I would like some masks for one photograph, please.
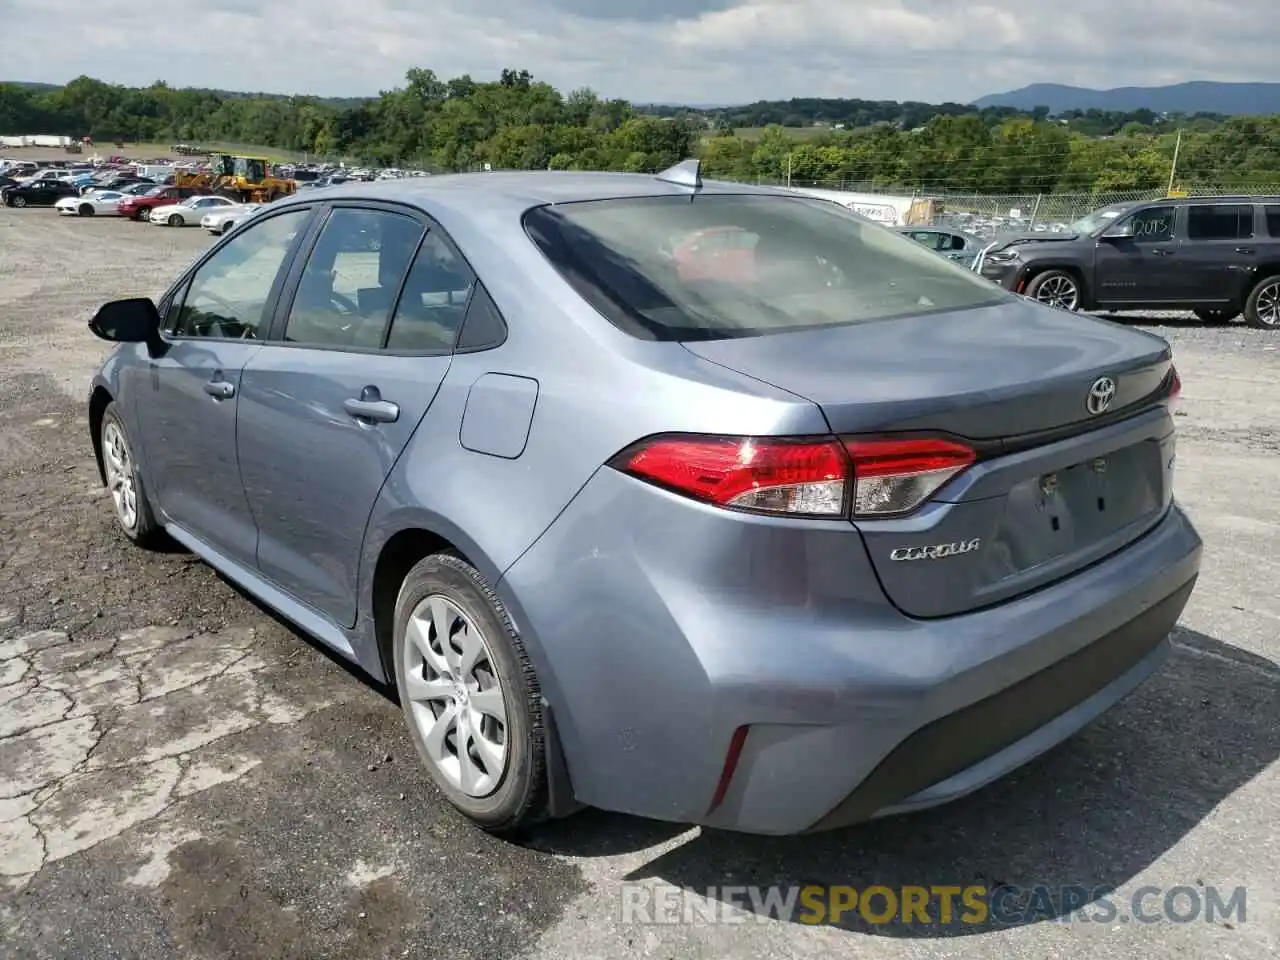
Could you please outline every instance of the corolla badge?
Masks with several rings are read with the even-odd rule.
[[[890,560],[897,561],[935,560],[970,553],[981,548],[981,538],[974,538],[969,540],[915,547],[902,547],[894,549],[890,554]]]
[[[1116,382],[1109,377],[1103,376],[1094,381],[1087,394],[1086,403],[1088,412],[1092,415],[1099,415],[1107,411],[1114,400],[1117,390]]]

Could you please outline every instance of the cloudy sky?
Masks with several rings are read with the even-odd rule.
[[[1056,82],[1098,87],[1163,84],[1191,79],[1280,80],[1273,39],[1280,25],[1278,0],[947,0],[318,0],[295,4],[250,0],[197,0],[189,5],[140,3],[135,0],[0,0],[4,36],[0,78],[62,83],[82,73],[112,82],[141,86],[160,78],[173,85],[325,95],[366,95],[400,84],[409,66],[428,66],[445,78],[468,72],[478,79],[492,79],[504,66],[525,69],[563,89],[588,85],[604,95],[659,102],[738,103],[803,95],[960,102],[1034,82]]]

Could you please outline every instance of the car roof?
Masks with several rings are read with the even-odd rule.
[[[316,198],[381,200],[422,207],[433,213],[448,209],[469,217],[492,215],[518,216],[530,208],[550,204],[637,197],[690,196],[690,188],[658,179],[656,175],[603,172],[552,171],[503,171],[497,172],[452,174],[368,182],[358,181],[306,192],[298,201],[312,202]],[[755,194],[795,197],[794,193],[772,188],[709,180],[703,180],[699,194]]]
[[[1259,203],[1273,203],[1280,202],[1280,195],[1212,195],[1208,196],[1197,196],[1162,198],[1145,201],[1135,201],[1130,204],[1136,206],[1140,204],[1172,204],[1176,205],[1217,203],[1232,204]]]

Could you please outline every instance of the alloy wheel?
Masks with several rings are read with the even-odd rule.
[[[1079,302],[1079,291],[1075,283],[1068,277],[1064,275],[1058,275],[1047,278],[1037,289],[1035,295],[1037,301],[1049,306],[1071,311],[1075,310]]]
[[[122,430],[116,422],[110,422],[104,427],[102,440],[104,465],[108,485],[119,521],[129,531],[135,530],[138,520],[136,482],[130,451]]]
[[[1257,294],[1255,311],[1260,325],[1267,327],[1280,327],[1280,279],[1266,285]]]
[[[414,609],[407,622],[403,651],[406,688],[402,693],[410,703],[408,712],[432,763],[450,784],[470,797],[481,798],[494,792],[501,783],[509,752],[507,744],[508,712],[489,643],[473,620],[452,601],[438,594],[425,597]]]

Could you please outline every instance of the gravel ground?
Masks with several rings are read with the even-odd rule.
[[[998,954],[1008,958],[1272,958],[1279,952],[1280,661],[1280,407],[1280,336],[1238,327],[1204,328],[1169,317],[1143,318],[1173,342],[1185,385],[1178,493],[1207,540],[1204,572],[1176,635],[1171,663],[1129,700],[1064,746],[1011,777],[949,808],[812,838],[764,840],[689,830],[591,811],[545,828],[519,846],[475,832],[445,807],[418,766],[395,705],[379,689],[267,614],[186,553],[142,554],[118,536],[93,467],[83,411],[88,377],[103,351],[83,323],[104,298],[155,293],[210,240],[200,232],[0,208],[0,793],[0,956],[7,958],[496,958],[940,958]],[[637,925],[622,917],[623,883],[639,884],[642,897],[735,884],[929,885],[972,882],[1113,888],[1122,915],[1111,923],[1025,923],[946,928],[916,924],[809,926],[728,910],[719,922]],[[1246,921],[1127,924],[1123,905],[1141,887],[1247,887]]]

